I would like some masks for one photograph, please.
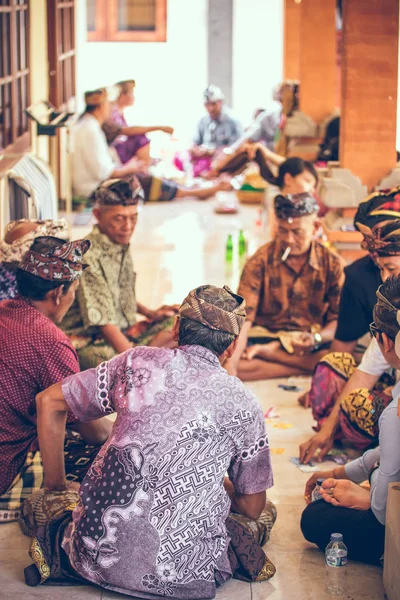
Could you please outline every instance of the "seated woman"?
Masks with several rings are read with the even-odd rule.
[[[43,221],[32,221],[25,219],[9,222],[5,229],[4,239],[0,241],[0,301],[14,298],[17,294],[16,274],[18,265],[30,247],[36,237],[45,236],[51,236],[65,238],[67,233],[67,224],[65,220],[61,220],[53,221],[49,220]]]
[[[379,421],[379,447],[365,452],[363,456],[345,465],[329,471],[314,473],[307,483],[305,491],[305,498],[308,504],[301,517],[301,528],[304,536],[309,542],[317,544],[320,549],[324,550],[330,539],[331,533],[335,531],[342,533],[347,546],[349,558],[372,564],[379,564],[384,551],[386,506],[389,482],[399,482],[400,474],[400,420],[398,414],[398,402],[400,394],[400,382],[392,390],[393,399],[383,412]],[[400,276],[389,279],[378,289],[371,330],[387,362],[395,369],[400,369]],[[318,478],[326,478],[322,485],[322,500],[311,503],[311,494]],[[358,485],[369,478],[371,486],[370,491]]]
[[[150,150],[150,140],[145,134],[155,131],[161,131],[168,134],[173,134],[173,127],[159,125],[153,126],[129,126],[124,115],[124,110],[129,107],[133,106],[135,99],[134,90],[136,84],[134,80],[124,80],[115,85],[119,90],[119,95],[116,101],[112,107],[110,118],[103,125],[102,127],[108,139],[109,131],[113,132],[116,125],[119,129],[118,137],[112,140],[112,145],[116,151],[122,164],[127,163],[134,157],[142,161],[147,165],[151,163]]]
[[[399,194],[397,189],[375,193],[361,203],[355,218],[356,226],[364,232],[363,246],[369,250],[369,254],[345,268],[346,278],[341,297],[338,324],[331,350],[316,367],[310,391],[298,400],[306,406],[311,406],[319,431],[300,446],[300,460],[307,463],[317,452],[320,461],[332,447],[336,436],[344,436],[357,448],[364,449],[377,440],[377,422],[382,411],[389,401],[384,389],[393,384],[393,377],[385,373],[388,366],[376,344],[372,342],[360,365],[356,368],[359,357],[356,353],[358,339],[367,333],[372,317],[373,304],[376,290],[382,280],[400,273],[400,214],[396,209],[396,198]]]

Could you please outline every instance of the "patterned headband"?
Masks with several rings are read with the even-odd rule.
[[[50,220],[36,221],[31,221],[27,219],[21,219],[19,220],[10,222],[5,229],[4,238],[0,243],[0,262],[20,262],[25,254],[29,249],[34,240],[38,237],[43,236],[51,236],[64,238],[67,237],[68,231],[67,222],[63,219],[54,221]],[[7,243],[5,239],[9,233],[19,226],[28,223],[37,223],[37,228],[16,239],[11,243]]]
[[[136,205],[139,199],[144,199],[144,194],[143,189],[137,177],[134,176],[128,179],[113,179],[103,182],[100,187],[98,187],[94,193],[94,199],[96,203],[102,206],[114,206],[121,205],[123,206]]]
[[[377,302],[374,308],[373,315],[374,320],[378,328],[379,329],[386,333],[387,329],[394,327],[382,321],[379,315],[380,307],[384,306],[388,309],[396,314],[396,320],[399,327],[396,331],[392,331],[391,334],[395,336],[395,351],[396,355],[400,358],[400,311],[394,306],[391,303],[383,294],[381,291],[382,285],[380,285],[376,293],[377,297]]]
[[[23,259],[19,265],[20,269],[43,279],[51,281],[68,282],[76,280],[81,276],[83,269],[87,267],[82,261],[83,256],[90,247],[90,241],[84,239],[66,243],[62,245],[44,252],[37,252],[30,250],[26,253]],[[49,239],[45,237],[36,239],[39,241]]]
[[[318,213],[319,211],[319,206],[313,195],[309,193],[291,194],[285,196],[280,194],[275,197],[274,204],[275,214],[278,219],[287,221],[291,219],[305,216]]]
[[[375,258],[380,255],[400,255],[400,219],[397,219],[381,227],[377,227],[373,230],[366,225],[358,222],[358,228],[364,238],[361,247],[369,252],[373,258]]]
[[[179,312],[180,317],[184,317],[201,323],[207,327],[214,330],[227,332],[235,335],[239,335],[246,318],[246,304],[244,298],[234,293],[226,285],[222,289],[212,286],[203,286],[191,291],[185,299],[180,307]],[[215,299],[226,299],[227,294],[233,297],[239,304],[233,311],[227,311],[199,297],[197,292],[206,289],[215,291]]]

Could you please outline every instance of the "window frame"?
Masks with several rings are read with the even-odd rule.
[[[6,126],[5,122],[0,120],[0,127],[3,133],[2,143],[4,144],[0,149],[0,156],[12,152],[21,152],[28,148],[30,143],[30,128],[28,118],[25,113],[25,110],[30,104],[30,4],[29,0],[26,0],[22,5],[15,0],[10,0],[9,5],[0,5],[0,14],[10,14],[9,45],[4,35],[3,45],[0,45],[0,58],[3,54],[3,64],[5,68],[7,54],[3,51],[8,48],[10,63],[10,74],[0,77],[0,97],[2,102],[4,85],[11,85],[10,93],[11,119],[8,130],[11,130],[11,141],[5,140]],[[18,33],[17,28],[18,25],[17,16],[18,11],[21,15],[24,11],[27,15],[24,29],[21,26],[20,20],[20,36],[24,31],[24,35],[26,58],[26,66],[22,69],[18,69],[18,56],[21,51],[17,46]],[[22,105],[22,96],[18,92],[18,82],[26,77],[26,102]],[[18,129],[25,120],[25,126],[20,133]],[[3,38],[3,31],[0,31],[0,38]]]
[[[120,31],[117,24],[118,18],[118,0],[95,0],[96,6],[95,31],[87,31],[87,38],[89,42],[154,42],[163,43],[167,41],[167,0],[156,0],[156,27],[155,31]]]
[[[76,46],[75,23],[76,0],[47,0],[48,66],[49,64],[49,100],[57,109],[67,109],[69,104],[76,96]],[[67,48],[65,42],[68,34],[69,44]],[[65,73],[68,65],[68,75]]]

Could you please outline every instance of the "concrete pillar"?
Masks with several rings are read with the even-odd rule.
[[[332,113],[336,106],[336,87],[337,83],[336,64],[336,0],[302,0],[299,5],[301,13],[300,28],[300,109],[318,124]]]
[[[296,80],[300,80],[300,37],[301,15],[302,3],[296,2],[293,0],[284,0],[284,79]]]
[[[396,165],[396,139],[399,17],[399,0],[343,0],[343,45],[342,68],[342,111],[340,137],[340,165],[349,169],[361,179],[362,183],[372,189]]]
[[[208,84],[213,84],[218,86],[223,90],[227,104],[232,105],[232,36],[233,20],[233,0],[208,0]]]

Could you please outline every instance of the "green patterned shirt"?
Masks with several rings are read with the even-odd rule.
[[[84,258],[89,267],[84,270],[81,277],[76,299],[74,303],[64,319],[62,328],[68,335],[90,335],[95,337],[99,334],[98,327],[110,324],[124,330],[136,323],[136,316],[137,310],[135,292],[135,274],[129,245],[122,246],[114,243],[105,235],[101,233],[96,225],[87,237],[91,242],[91,246]]]

